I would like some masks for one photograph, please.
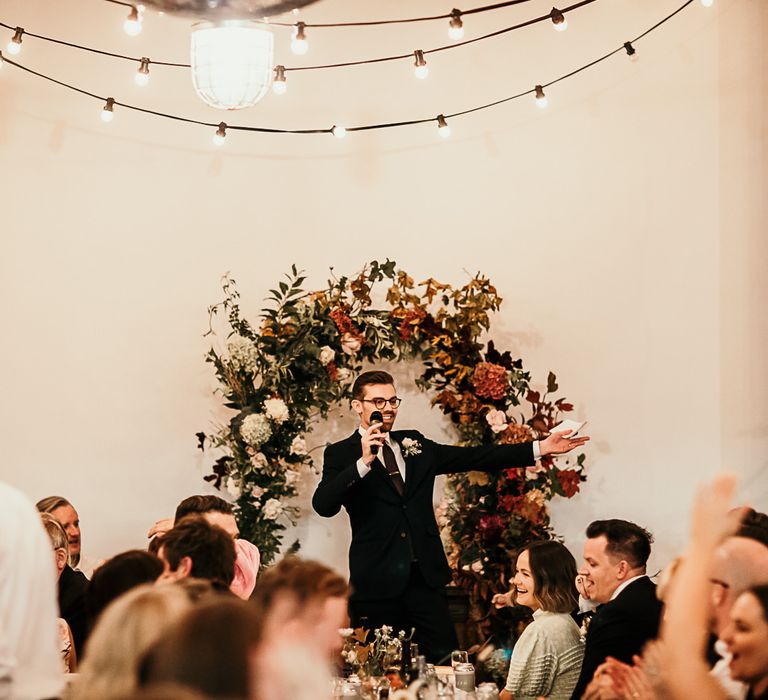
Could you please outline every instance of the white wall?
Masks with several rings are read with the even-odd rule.
[[[696,482],[725,466],[743,474],[749,499],[768,509],[768,483],[763,475],[767,440],[766,300],[766,57],[761,45],[768,9],[762,0],[720,0],[708,10],[695,3],[637,46],[640,60],[632,65],[622,55],[549,90],[550,107],[542,113],[527,99],[451,122],[452,139],[440,140],[433,126],[333,137],[230,134],[225,148],[213,149],[208,130],[117,110],[112,125],[99,122],[100,104],[5,66],[0,74],[0,166],[3,174],[0,285],[4,338],[0,359],[2,478],[21,487],[34,499],[56,492],[72,498],[82,515],[85,552],[97,558],[143,543],[147,527],[189,493],[201,491],[210,460],[196,451],[194,434],[220,416],[212,373],[204,361],[207,306],[220,298],[219,277],[228,270],[239,282],[244,308],[257,315],[267,288],[293,263],[306,269],[313,284],[322,285],[329,267],[350,274],[371,258],[393,258],[416,278],[432,276],[459,285],[478,269],[491,277],[506,301],[491,333],[500,345],[520,354],[541,381],[550,368],[591,427],[590,478],[582,495],[552,506],[557,528],[577,552],[585,524],[594,517],[623,516],[649,526],[659,539],[653,566],[662,565],[684,542],[686,511]],[[509,95],[566,72],[645,30],[677,5],[666,0],[617,0],[590,5],[573,16],[563,36],[545,25],[433,57],[428,81],[417,84],[407,63],[290,76],[289,94],[227,118],[232,123],[298,127],[364,123],[436,115]],[[7,0],[0,19],[31,31],[156,59],[186,59],[187,23],[149,14],[140,38],[122,35],[122,8],[85,0],[60,6],[38,0]],[[145,91],[132,85],[132,66],[27,39],[18,61],[65,81],[136,104],[205,119],[222,118],[197,100],[183,71],[155,68]],[[371,56],[446,43],[441,23],[385,30],[312,32],[308,63]],[[344,568],[347,535],[345,516],[324,523],[308,514],[298,528],[306,552]],[[326,0],[303,14],[309,19],[410,15],[413,3]],[[549,10],[551,4],[536,3],[467,19],[468,37]],[[451,437],[424,397],[410,390],[401,418],[436,437]],[[316,445],[352,430],[350,420],[314,431]],[[294,65],[282,34],[277,58]],[[422,2],[423,12],[445,12],[446,4]],[[401,368],[403,384],[416,369]]]

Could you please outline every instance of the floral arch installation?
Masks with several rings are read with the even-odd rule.
[[[242,317],[236,283],[229,275],[223,278],[224,299],[209,308],[212,336],[215,316],[227,316],[226,350],[211,349],[205,359],[214,365],[225,406],[233,411],[230,421],[198,436],[200,449],[214,448],[219,456],[206,479],[233,496],[241,535],[259,547],[264,565],[272,564],[281,548],[285,528],[298,520],[299,508],[292,503],[303,471],[319,469],[304,442],[315,421],[351,396],[352,383],[365,362],[418,361],[424,366],[416,383],[453,422],[458,444],[515,443],[543,437],[574,406],[559,396],[555,373],[549,372],[544,392],[531,389],[531,375],[509,351],[499,351],[488,335],[492,315],[503,303],[491,281],[478,273],[460,288],[429,279],[418,284],[393,261],[370,261],[356,276],[330,278],[325,289],[308,292],[304,287],[305,277],[294,267],[270,294],[257,326]],[[489,602],[494,593],[507,590],[517,550],[533,539],[553,537],[546,503],[556,497],[573,497],[586,479],[584,454],[555,460],[545,456],[537,467],[503,470],[494,474],[471,472],[450,477],[436,515],[456,583],[468,589],[473,609],[483,616],[496,614]],[[386,301],[377,309],[372,298],[376,286],[386,286]],[[288,551],[299,549],[296,541]]]

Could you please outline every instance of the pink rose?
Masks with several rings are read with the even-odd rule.
[[[360,336],[348,332],[343,334],[341,344],[343,352],[350,355],[356,354],[362,348],[362,340]]]
[[[500,410],[491,410],[486,415],[486,420],[494,433],[500,433],[507,429],[507,418],[505,413]]]

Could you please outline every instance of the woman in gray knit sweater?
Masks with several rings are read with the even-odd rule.
[[[512,591],[508,594],[494,598],[494,603],[506,602],[527,607],[533,611],[533,619],[517,641],[513,650],[506,686],[500,695],[500,700],[532,700],[542,696],[556,700],[569,700],[579,677],[584,651],[579,629],[571,615],[578,605],[578,596],[575,583],[577,573],[575,560],[566,547],[555,541],[539,541],[529,545],[518,557]]]

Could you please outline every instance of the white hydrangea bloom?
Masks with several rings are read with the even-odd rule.
[[[231,476],[227,478],[225,484],[225,488],[229,495],[234,499],[238,499],[241,495],[241,488],[238,482],[238,480]]]
[[[328,346],[323,346],[320,350],[319,360],[324,367],[334,360],[335,356],[335,351]]]
[[[268,399],[264,402],[264,409],[267,416],[277,424],[281,424],[289,418],[289,412],[287,407],[283,400],[279,398],[274,398]]]
[[[303,437],[298,436],[293,439],[290,448],[290,453],[299,456],[303,456],[307,454],[307,449],[305,441]]]
[[[275,520],[283,511],[283,507],[279,500],[270,497],[264,505],[262,510],[264,518],[270,520]]]
[[[253,372],[256,366],[258,351],[255,344],[250,340],[242,336],[235,334],[230,337],[227,342],[227,348],[231,364],[236,370],[241,369],[249,372]]]
[[[268,419],[264,414],[257,413],[246,416],[241,425],[240,433],[244,441],[250,446],[257,447],[268,441],[272,434],[272,429]]]

